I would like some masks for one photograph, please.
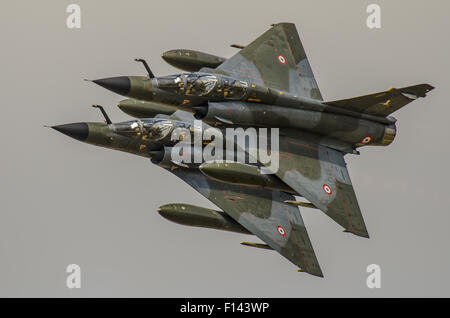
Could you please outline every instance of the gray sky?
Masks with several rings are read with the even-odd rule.
[[[421,1],[352,0],[344,1],[141,1],[10,1],[3,1],[0,14],[2,111],[1,119],[0,199],[0,296],[93,296],[214,297],[218,296],[273,297],[354,296],[368,297],[415,296],[450,296],[450,239],[449,150],[446,146],[450,138],[448,101],[450,44],[448,40],[450,3],[445,0]],[[324,279],[297,272],[295,267],[277,253],[241,246],[240,242],[249,240],[248,236],[206,229],[186,228],[163,219],[156,211],[160,205],[171,202],[183,202],[209,207],[214,206],[180,180],[142,158],[81,143],[42,126],[83,121],[102,121],[100,113],[89,106],[96,103],[104,105],[113,121],[129,119],[115,106],[121,97],[84,80],[120,75],[145,75],[143,66],[133,61],[137,56],[146,58],[156,76],[178,72],[159,57],[163,51],[178,48],[190,48],[228,57],[236,52],[229,44],[247,44],[277,22],[292,22],[296,24],[323,96],[328,101],[419,83],[430,83],[437,88],[426,98],[412,103],[396,113],[399,132],[393,144],[385,148],[366,147],[359,156],[346,156],[350,173],[371,238],[367,240],[341,232],[341,228],[328,217],[312,209],[303,209],[302,213],[324,274]],[[373,2],[381,5],[382,29],[372,31],[366,27],[366,6]],[[72,263],[80,264],[82,272],[82,289],[70,290],[66,288],[66,266]],[[77,2],[81,7],[82,29],[75,30],[66,28],[66,6]],[[366,266],[372,263],[381,265],[381,289],[366,288]]]

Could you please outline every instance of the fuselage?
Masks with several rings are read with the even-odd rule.
[[[98,84],[128,97],[152,103],[154,105],[135,105],[133,112],[142,116],[149,112],[155,114],[151,109],[155,107],[160,109],[162,105],[193,113],[195,117],[215,126],[270,127],[299,130],[319,135],[325,138],[331,138],[347,144],[352,148],[368,145],[386,146],[392,142],[396,134],[395,119],[391,118],[359,113],[328,105],[319,100],[293,95],[289,93],[244,81],[234,79],[228,76],[217,74],[194,72],[154,78],[142,77],[125,77],[97,80]],[[123,83],[123,87],[118,87],[117,83]]]

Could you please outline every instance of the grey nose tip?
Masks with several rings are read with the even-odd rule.
[[[69,124],[66,124],[54,126],[50,127],[68,136],[78,140],[81,141],[85,141],[87,138],[89,134],[89,129],[87,124],[85,123],[73,123]]]
[[[119,76],[121,77],[116,77],[108,78],[93,80],[93,82],[109,90],[121,95],[127,95],[130,91],[130,86],[131,86],[129,77],[125,76]]]

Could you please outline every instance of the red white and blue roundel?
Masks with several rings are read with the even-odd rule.
[[[326,194],[330,195],[332,194],[332,190],[330,186],[326,184],[323,184],[323,189]]]
[[[286,59],[283,55],[279,54],[278,54],[277,58],[280,63],[284,65],[285,63],[286,65]]]
[[[277,230],[278,232],[281,236],[285,236],[286,234],[286,232],[282,226],[277,226]]]
[[[367,144],[371,142],[372,141],[372,137],[370,136],[365,136],[367,137],[363,138],[361,142],[364,144]]]

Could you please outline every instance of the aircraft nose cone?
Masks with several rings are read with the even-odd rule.
[[[131,86],[129,77],[125,76],[121,76],[119,77],[106,78],[102,79],[94,80],[93,82],[109,90],[121,95],[127,95],[130,91],[130,86]]]
[[[68,136],[78,140],[81,141],[85,141],[87,138],[89,134],[89,129],[87,124],[85,123],[73,123],[69,124],[66,124],[54,126],[50,127]]]

